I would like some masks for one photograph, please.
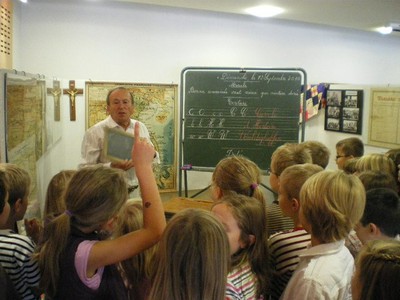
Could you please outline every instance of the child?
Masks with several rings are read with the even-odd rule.
[[[352,138],[348,138],[338,141],[336,145],[336,163],[338,167],[338,169],[343,169],[345,163],[348,159],[353,158],[360,157],[364,155],[364,145],[362,141],[358,138],[354,137],[350,137]]]
[[[396,167],[393,161],[388,157],[383,154],[374,153],[372,154],[368,154],[358,159],[355,165],[356,172],[360,172],[370,170],[381,171],[386,172],[392,176],[396,179]]]
[[[63,213],[66,209],[65,202],[63,198],[64,193],[69,182],[72,177],[76,172],[75,170],[63,170],[53,176],[48,185],[45,202],[44,213],[44,219],[46,223],[51,221],[55,217]]]
[[[214,201],[217,200],[226,194],[233,191],[237,193],[257,198],[263,203],[265,201],[263,192],[259,186],[261,182],[261,172],[257,165],[252,161],[242,156],[230,156],[221,160],[217,165],[212,175],[212,197]]]
[[[366,206],[362,218],[355,228],[358,237],[363,244],[370,240],[383,239],[393,239],[400,234],[400,200],[397,193],[391,189],[383,188],[377,188],[366,191]]]
[[[28,203],[28,198],[30,186],[30,177],[26,171],[14,164],[1,164],[5,170],[8,186],[8,191],[10,208],[10,212],[6,222],[0,225],[0,261],[2,266],[14,284],[16,290],[23,299],[36,299],[39,294],[37,289],[40,279],[40,272],[37,263],[30,258],[35,250],[35,244],[28,236],[17,234],[17,221],[22,220],[26,211]]]
[[[111,240],[99,241],[99,234],[107,234],[113,231],[118,213],[127,199],[127,188],[123,171],[102,166],[82,168],[72,177],[65,194],[66,211],[51,222],[45,227],[44,240],[37,255],[42,275],[41,284],[45,292],[49,297],[59,299],[127,299],[128,295],[115,264],[127,259],[141,252],[150,247],[158,241],[165,227],[165,217],[152,168],[152,162],[155,152],[152,146],[140,138],[139,131],[139,123],[135,123],[135,139],[132,156],[142,193],[144,225],[142,229],[136,231]]]
[[[322,143],[318,141],[314,141],[310,140],[312,141],[305,141],[300,144],[310,151],[312,158],[312,163],[320,166],[324,169],[326,168],[329,163],[330,153],[329,149]]]
[[[294,229],[281,232],[270,237],[269,244],[274,272],[271,283],[271,299],[279,299],[299,261],[298,255],[300,251],[306,249],[311,237],[303,228],[299,220],[299,211],[301,203],[299,195],[301,187],[309,177],[323,170],[323,168],[314,164],[303,164],[301,165],[294,165],[287,168],[283,171],[280,177],[280,184],[278,196],[279,205],[282,210],[283,215],[290,217],[294,223]]]
[[[271,159],[271,164],[269,172],[270,178],[269,178],[271,187],[274,192],[278,194],[280,180],[279,179],[281,174],[287,167],[298,164],[312,163],[312,157],[309,151],[302,146],[298,144],[287,143],[277,148],[273,153]],[[291,229],[294,227],[293,220],[288,217],[283,216],[282,212],[278,204],[278,201],[274,201],[273,203],[267,206],[267,210],[268,232],[269,236],[277,232]]]
[[[150,285],[149,277],[150,279],[150,264],[155,247],[155,246],[124,261],[119,264],[119,269],[124,280],[125,284],[128,288],[129,296],[130,299],[143,300],[148,296]],[[140,229],[143,227],[143,207],[140,201],[129,200],[124,206],[118,217],[115,231],[113,235],[115,238]]]
[[[357,175],[363,184],[365,188],[366,191],[376,188],[388,188],[393,190],[397,193],[397,185],[396,181],[393,176],[392,177],[389,173],[378,170],[370,170],[366,171],[363,171],[357,174]]]
[[[347,174],[342,171],[322,171],[310,177],[304,184],[300,193],[301,204],[299,218],[305,230],[311,234],[311,242],[310,247],[299,255],[300,261],[282,296],[282,300],[291,299],[347,299],[351,298],[350,284],[354,266],[354,259],[344,244],[344,240],[356,223],[360,220],[365,206],[365,193],[363,185],[357,176]]]
[[[231,269],[228,275],[226,294],[226,299],[266,299],[269,286],[270,274],[269,257],[266,232],[265,234],[266,222],[265,207],[261,202],[254,198],[237,194],[231,194],[223,197],[212,206],[212,211],[224,226],[227,233],[230,246],[231,260]]]
[[[354,300],[373,300],[378,299],[391,300],[395,300],[399,299],[400,291],[400,286],[398,282],[400,275],[400,242],[392,240],[376,240],[370,242],[362,249],[357,258],[356,263],[356,270],[352,282],[352,295]]]
[[[176,300],[201,299],[223,300],[225,295],[226,278],[229,266],[229,245],[227,236],[222,225],[210,212],[200,209],[187,209],[178,213],[169,221],[164,234],[158,246],[156,257],[157,257],[156,264],[158,269],[153,282],[149,300],[171,299]]]

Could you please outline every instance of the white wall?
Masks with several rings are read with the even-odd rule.
[[[121,3],[70,1],[46,1],[36,0],[26,4],[17,4],[18,23],[15,41],[14,68],[20,71],[43,74],[65,80],[63,86],[67,88],[69,79],[75,79],[77,88],[84,88],[85,80],[161,83],[179,83],[181,70],[188,66],[252,67],[301,67],[307,71],[309,83],[325,82],[367,86],[372,85],[400,85],[400,62],[399,58],[400,38],[359,31],[275,20],[264,20],[244,16]],[[77,99],[77,122],[69,122],[67,97],[63,102],[64,135],[62,139],[45,158],[43,186],[60,169],[75,168],[80,160],[80,145],[85,128],[85,109],[84,96]],[[323,111],[319,116],[309,121],[306,128],[306,139],[317,139],[326,144],[332,150],[332,162],[329,167],[334,168],[335,142],[350,135],[323,131]],[[209,174],[202,173],[196,182],[189,175],[189,187],[202,189],[209,181]],[[367,147],[367,152],[386,150]],[[362,139],[367,142],[365,125]],[[366,96],[364,108],[368,108],[368,100]]]

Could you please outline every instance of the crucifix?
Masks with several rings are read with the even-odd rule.
[[[54,120],[56,121],[60,121],[60,98],[61,92],[60,85],[60,81],[53,80],[53,88],[47,88],[47,94],[52,95],[53,95],[54,105]]]
[[[75,86],[75,82],[74,80],[70,80],[69,83],[69,89],[64,89],[63,92],[64,95],[67,94],[69,95],[70,109],[70,119],[71,121],[75,121],[76,119],[76,114],[75,101],[76,95],[80,95],[83,94],[83,89],[76,89]]]

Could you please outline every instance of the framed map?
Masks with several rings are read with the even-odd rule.
[[[158,186],[161,192],[165,192],[176,191],[177,157],[176,147],[177,127],[176,125],[177,85],[108,82],[94,82],[90,81],[85,83],[86,97],[86,129],[107,117],[106,106],[106,98],[109,90],[118,86],[122,86],[128,89],[132,93],[134,100],[134,112],[131,117],[144,123],[149,131],[151,140],[159,154],[161,163],[155,166],[155,172]]]

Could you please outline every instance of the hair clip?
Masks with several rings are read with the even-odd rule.
[[[252,190],[255,190],[258,186],[258,184],[256,183],[252,183],[250,186]]]

